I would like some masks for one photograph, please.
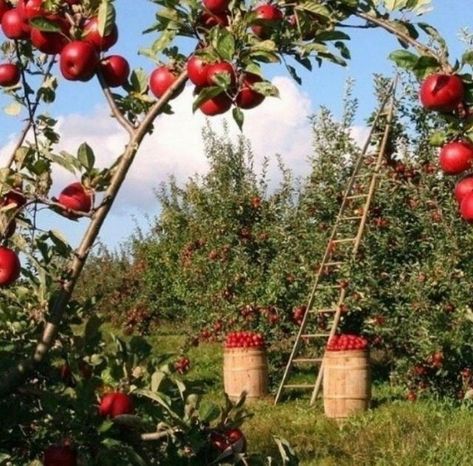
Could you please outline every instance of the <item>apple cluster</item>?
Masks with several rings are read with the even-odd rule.
[[[434,74],[429,76],[422,82],[420,90],[420,100],[425,109],[446,114],[456,113],[459,118],[467,116],[469,111],[465,110],[464,101],[466,90],[462,79],[457,75],[439,74]],[[440,149],[439,162],[440,167],[446,175],[460,175],[471,169],[473,164],[473,145],[470,139],[464,137],[460,137],[447,143]],[[458,203],[462,218],[473,224],[473,174],[469,173],[463,176],[458,182],[455,188],[454,195]]]
[[[200,45],[195,54],[188,59],[186,65],[189,80],[195,85],[195,94],[200,95],[212,89],[212,92],[200,101],[198,107],[201,112],[208,116],[218,115],[227,112],[233,105],[240,109],[253,109],[263,102],[265,96],[257,90],[255,85],[263,82],[263,78],[257,74],[240,69],[238,65],[229,61],[209,58],[208,50]],[[251,30],[254,35],[261,39],[268,39],[272,32],[281,22],[283,18],[283,13],[277,6],[269,3],[264,3],[254,9],[255,24],[252,25]],[[200,18],[201,26],[208,29],[216,26],[223,27],[229,26],[230,13],[228,8],[231,0],[202,0],[203,12]],[[178,71],[171,66],[163,65],[153,71],[150,77],[150,89],[157,98],[161,97],[177,79]],[[225,88],[217,89],[223,82],[227,84]]]
[[[54,11],[47,10],[44,0],[19,0],[15,7],[6,0],[0,0],[0,14],[1,28],[7,39],[29,41],[34,48],[45,54],[52,55],[59,54],[59,65],[61,73],[65,79],[73,81],[88,81],[99,71],[108,87],[118,87],[123,85],[127,82],[130,71],[129,65],[126,59],[119,55],[101,56],[102,52],[109,50],[118,40],[118,30],[115,23],[103,37],[99,30],[99,20],[96,16],[87,17],[77,6],[82,2],[78,0],[65,0],[58,9]],[[9,87],[18,84],[21,77],[21,71],[17,63],[5,63],[0,65],[0,86]]]
[[[327,345],[327,351],[336,351],[359,350],[364,350],[368,348],[368,343],[367,339],[359,335],[351,334],[338,334],[331,337]]]
[[[264,348],[265,346],[264,336],[260,332],[244,331],[235,331],[227,334],[225,344],[225,348]]]

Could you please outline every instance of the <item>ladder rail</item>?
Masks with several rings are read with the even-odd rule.
[[[298,333],[283,374],[275,399],[274,404],[278,403],[297,354],[301,345],[302,339],[315,298],[322,274],[333,252],[333,245],[341,222],[349,202],[349,197],[365,158],[371,146],[373,135],[380,132],[377,127],[382,115],[386,113],[386,106],[391,99],[390,106],[381,144],[377,154],[376,164],[373,171],[369,189],[359,226],[352,251],[352,258],[356,253],[359,247],[367,219],[368,209],[376,187],[379,170],[388,140],[394,107],[394,100],[393,95],[397,82],[397,77],[392,82],[390,87],[378,110],[365,143],[355,162],[348,184],[345,189],[341,204],[321,261],[317,271]],[[328,340],[336,333],[341,314],[341,308],[347,292],[345,287],[340,287],[340,292],[337,307],[331,329]],[[320,365],[316,382],[311,399],[311,405],[315,401],[321,385],[323,370],[323,360]]]

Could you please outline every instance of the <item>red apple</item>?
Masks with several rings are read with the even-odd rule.
[[[68,43],[67,35],[68,37],[70,26],[68,22],[62,18],[56,15],[51,15],[45,18],[57,25],[61,30],[61,32],[48,32],[32,27],[30,35],[32,45],[42,52],[48,54],[59,54]]]
[[[195,85],[200,87],[204,87],[208,85],[207,72],[209,64],[204,61],[201,57],[192,55],[187,62],[187,69],[189,80]]]
[[[92,206],[92,199],[91,195],[80,182],[76,182],[71,184],[64,189],[59,196],[58,203],[62,205],[66,209],[82,212],[89,212]],[[78,218],[78,216],[74,214],[70,214],[69,217],[72,218]]]
[[[470,223],[473,223],[473,191],[468,193],[463,197],[463,198],[460,205],[460,211],[461,217],[465,220]]]
[[[459,181],[456,185],[454,193],[456,199],[458,203],[461,203],[465,195],[472,191],[473,191],[473,175],[468,175]]]
[[[14,39],[19,40],[24,39],[28,39],[30,34],[30,27],[21,13],[18,8],[14,8],[4,12],[2,17],[1,24],[2,29],[6,37],[10,39]]]
[[[240,429],[234,428],[235,429],[230,429],[224,432],[224,434],[232,448],[232,452],[241,453],[245,450],[246,446],[246,440],[244,435]]]
[[[471,167],[473,160],[473,144],[465,140],[461,140],[448,143],[443,146],[440,152],[439,163],[441,168],[446,174],[453,175],[459,174]]]
[[[207,85],[212,86],[216,84],[219,75],[225,75],[225,74],[229,77],[231,84],[234,84],[236,79],[235,75],[235,71],[233,66],[231,63],[223,61],[223,62],[214,63],[207,66]]]
[[[464,87],[462,79],[456,75],[434,74],[425,79],[421,85],[420,94],[420,99],[423,106],[427,109],[442,112],[450,112],[456,109],[458,105],[463,101],[464,95]]]
[[[5,1],[7,0],[0,0],[0,22],[2,18],[4,14],[4,13],[10,9],[10,5]]]
[[[41,16],[46,16],[46,11],[42,8],[43,0],[19,0],[17,7],[19,11],[26,20],[29,20],[36,17]]]
[[[154,70],[151,74],[149,83],[151,92],[158,98],[162,97],[165,93],[177,79],[178,75],[172,70],[166,66],[160,66]]]
[[[99,56],[94,46],[90,42],[80,41],[72,41],[64,47],[60,55],[60,69],[64,77],[68,80],[76,81],[77,80],[86,81],[92,78],[99,61]]]
[[[230,98],[224,93],[221,93],[216,96],[209,99],[203,102],[199,107],[199,108],[205,115],[209,116],[213,116],[225,113],[231,108],[232,102]]]
[[[225,27],[229,25],[228,17],[227,12],[217,14],[213,14],[209,12],[204,11],[200,18],[200,22],[204,28],[209,29],[216,26]]]
[[[128,61],[123,57],[119,55],[113,55],[103,59],[100,64],[100,69],[105,82],[109,87],[118,87],[123,86],[127,82],[130,71],[130,67]]]
[[[262,81],[261,77],[255,74],[251,73],[244,73],[241,86],[239,91],[236,97],[236,102],[237,106],[243,109],[250,109],[254,108],[262,103],[265,98],[265,96],[259,93],[252,88],[252,85]]]
[[[98,18],[91,18],[85,25],[83,33],[83,40],[92,43],[97,49],[101,51],[105,51],[109,49],[114,45],[115,45],[118,39],[118,30],[116,25],[114,24],[109,34],[103,37],[100,34],[98,30]]]
[[[21,265],[17,254],[12,250],[8,248],[2,246],[0,249],[0,286],[7,286],[11,284],[18,279],[21,269]]]
[[[44,466],[77,466],[77,456],[75,450],[68,445],[52,445],[45,450],[43,462]]]
[[[100,415],[114,417],[125,414],[132,414],[134,411],[134,406],[133,401],[130,396],[120,392],[109,392],[103,396],[100,403],[99,410]]]
[[[264,4],[259,6],[254,10],[255,14],[256,24],[253,25],[251,29],[256,36],[262,39],[266,39],[270,37],[271,34],[274,29],[282,19],[283,15],[281,11],[277,6],[270,4]]]
[[[16,85],[20,81],[21,75],[20,68],[15,64],[8,63],[4,64],[0,64],[0,86],[4,87],[8,87]]]
[[[14,205],[16,209],[17,208],[21,207],[26,204],[26,199],[24,195],[20,192],[17,189],[16,191],[12,190],[8,192],[7,192],[3,198],[0,205],[5,206]]]
[[[227,10],[230,2],[230,0],[203,0],[203,3],[204,7],[212,13],[215,14],[221,13]]]

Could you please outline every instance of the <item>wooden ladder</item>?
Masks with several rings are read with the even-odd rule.
[[[275,405],[279,402],[284,390],[312,390],[310,405],[313,405],[320,391],[323,377],[323,355],[327,342],[337,331],[347,294],[350,263],[356,258],[365,228],[370,208],[378,182],[379,173],[388,143],[394,111],[397,78],[394,78],[376,114],[365,144],[355,162],[352,174],[347,185],[339,211],[333,227],[321,262],[318,268],[301,324],[274,401]],[[315,365],[315,383],[289,383],[289,379],[294,367],[301,364]],[[314,308],[316,296],[322,294],[333,293],[331,305],[320,309]],[[324,345],[321,354],[304,354],[300,347],[309,343],[316,349],[317,340]],[[318,332],[318,319],[333,316],[329,332]],[[370,157],[372,162],[366,172],[362,173],[367,157]],[[309,323],[315,324],[316,331],[308,331]],[[359,192],[360,182],[364,185],[364,193]],[[358,208],[354,209],[352,204],[358,204]]]

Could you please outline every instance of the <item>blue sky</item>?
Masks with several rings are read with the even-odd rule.
[[[390,51],[400,47],[396,40],[383,31],[373,30],[350,30],[352,59],[347,68],[326,64],[312,73],[299,70],[304,83],[300,89],[280,77],[286,73],[279,65],[268,69],[268,77],[278,79],[285,90],[282,97],[288,99],[289,104],[275,107],[288,135],[296,131],[301,142],[300,147],[286,145],[284,141],[274,141],[270,146],[262,144],[259,138],[266,135],[263,128],[258,128],[258,117],[251,120],[245,130],[259,151],[268,150],[267,156],[279,152],[284,156],[288,154],[288,165],[298,165],[299,173],[303,173],[302,161],[310,145],[310,131],[304,120],[305,116],[315,112],[320,105],[329,106],[337,116],[340,112],[344,85],[347,78],[356,79],[355,94],[360,103],[357,124],[363,126],[363,119],[371,111],[374,101],[372,94],[371,79],[373,73],[391,74],[393,67],[387,57]],[[175,169],[183,181],[196,170],[203,171],[205,167],[198,140],[198,130],[204,122],[201,117],[194,117],[186,110],[190,102],[175,104],[187,112],[181,118],[177,116],[167,122],[162,122],[162,134],[174,132],[171,138],[148,145],[146,164],[132,176],[102,231],[101,240],[106,244],[113,247],[128,236],[134,228],[135,220],[142,225],[146,224],[145,215],[154,215],[159,209],[151,191]],[[60,88],[56,103],[48,110],[53,115],[61,118],[66,147],[73,149],[92,132],[95,152],[106,151],[111,153],[124,142],[117,129],[99,124],[99,120],[106,115],[106,107],[96,82],[82,83],[71,83],[60,79]],[[120,35],[119,40],[112,52],[126,56],[134,67],[141,66],[150,71],[154,65],[145,58],[137,56],[136,50],[149,44],[155,37],[151,35],[141,35],[141,31],[150,25],[154,9],[151,3],[143,0],[139,1],[116,0]],[[433,0],[433,11],[420,19],[436,26],[449,43],[452,57],[457,57],[463,52],[463,46],[457,38],[460,28],[468,26],[467,19],[471,17],[471,2],[466,0]],[[43,227],[61,229],[73,243],[77,242],[87,222],[69,222],[51,214],[43,217]],[[182,130],[185,121],[194,132],[195,163],[190,163],[184,157],[180,166],[174,152],[182,143]],[[19,127],[18,121],[3,114],[1,118],[0,150],[5,147]],[[255,110],[270,118],[275,116],[269,110],[273,104],[265,102],[266,110]],[[153,155],[155,147],[160,149],[163,158]],[[3,95],[0,99],[0,106],[4,107],[8,101]],[[155,181],[149,173],[156,172]],[[140,183],[145,178],[148,183]]]

